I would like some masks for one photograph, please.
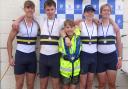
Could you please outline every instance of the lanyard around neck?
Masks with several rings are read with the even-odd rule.
[[[32,20],[31,29],[30,34],[29,32],[26,20],[24,18],[24,21],[27,32],[28,37],[31,37],[31,35],[33,28],[33,22]]]

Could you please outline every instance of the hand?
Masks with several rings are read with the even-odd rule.
[[[76,26],[77,24],[79,26],[80,22],[82,22],[82,20],[81,19],[74,21]]]
[[[119,69],[122,67],[122,59],[118,59],[118,62],[116,66],[118,70]]]
[[[101,22],[101,21],[95,18],[93,18],[93,22],[97,24],[98,26]]]
[[[19,23],[16,21],[14,21],[12,25],[12,29],[16,29],[15,30],[19,29]]]
[[[65,38],[66,46],[71,47],[72,45],[70,39],[67,37]]]
[[[61,31],[60,30],[60,35],[61,37],[65,37],[66,35],[66,33],[63,27]]]
[[[13,58],[9,59],[9,62],[10,66],[14,66],[15,64],[15,62]]]

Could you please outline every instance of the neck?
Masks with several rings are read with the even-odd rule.
[[[87,19],[85,20],[87,25],[90,26],[92,26],[92,22],[93,23],[92,19]]]
[[[53,20],[55,17],[55,15],[51,17],[48,17],[49,20]]]
[[[93,23],[92,19],[87,19],[85,20],[88,25],[92,25],[92,21]]]
[[[25,21],[28,23],[32,23],[33,19],[33,17],[31,17],[25,16]]]
[[[109,23],[109,19],[107,18],[102,18],[102,22],[104,25],[108,25]]]

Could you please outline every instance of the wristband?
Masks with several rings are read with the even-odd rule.
[[[122,57],[118,57],[118,61],[120,58],[122,61]]]

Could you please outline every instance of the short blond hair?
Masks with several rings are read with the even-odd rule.
[[[66,19],[68,20],[64,21],[64,26],[70,25],[68,26],[74,27],[75,25],[74,21],[72,20]]]
[[[30,0],[26,0],[24,3],[24,8],[28,6],[34,8],[35,8],[35,6],[34,2]]]
[[[105,4],[100,7],[100,12],[101,14],[104,8],[105,7],[109,7],[109,8],[112,13],[112,9],[110,5],[111,4]]]

